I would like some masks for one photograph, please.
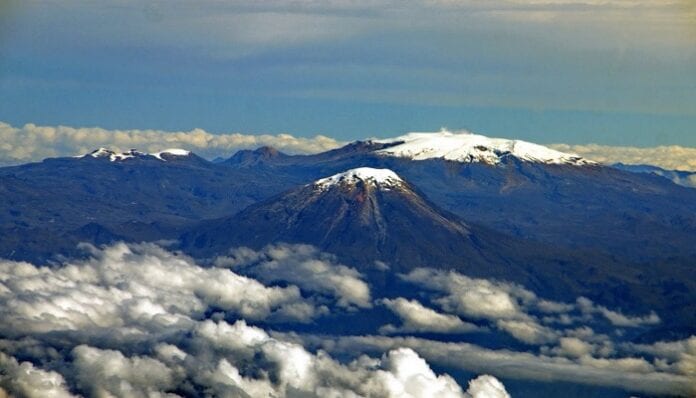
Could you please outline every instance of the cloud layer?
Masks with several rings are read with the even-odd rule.
[[[310,138],[295,137],[289,134],[269,135],[247,135],[238,133],[220,134],[213,134],[200,129],[183,132],[176,132],[156,130],[111,130],[95,127],[78,128],[62,126],[39,126],[32,124],[16,127],[0,121],[0,165],[38,161],[48,157],[73,156],[87,153],[99,147],[104,147],[117,151],[124,151],[134,148],[147,152],[155,152],[170,148],[180,148],[190,150],[205,158],[228,157],[238,150],[268,145],[290,153],[308,153],[325,151],[340,146],[340,142],[325,136]]]
[[[86,246],[92,257],[51,267],[38,267],[28,263],[0,260],[0,395],[71,397],[78,394],[89,396],[233,396],[379,397],[392,398],[447,397],[509,398],[506,388],[493,376],[534,380],[556,380],[622,388],[635,392],[694,394],[690,381],[696,373],[696,338],[641,344],[621,342],[621,334],[660,322],[657,314],[629,316],[581,297],[571,304],[544,300],[522,286],[430,269],[417,269],[401,277],[419,299],[402,297],[376,298],[361,274],[311,246],[278,244],[256,251],[240,247],[210,266],[202,267],[186,256],[149,244],[116,244],[101,248]],[[329,313],[389,310],[397,321],[374,327],[374,335],[349,336],[292,332]],[[470,332],[521,342],[504,349],[490,349],[464,341]],[[435,372],[428,362],[440,369],[464,370],[482,375],[470,381],[467,390],[450,376]],[[408,334],[449,334],[451,343],[413,337]],[[277,329],[297,324],[299,328]]]
[[[436,373],[413,349],[396,347],[376,356],[360,355],[348,362],[338,362],[323,351],[310,352],[299,343],[272,336],[268,331],[247,322],[303,322],[321,314],[316,307],[313,292],[334,298],[338,306],[333,310],[369,303],[369,290],[357,296],[346,295],[345,282],[363,292],[364,286],[357,273],[345,266],[328,263],[329,257],[309,247],[273,246],[262,252],[238,251],[257,271],[282,265],[306,267],[308,282],[301,284],[310,297],[302,296],[298,286],[270,287],[221,267],[201,267],[185,256],[169,252],[150,244],[116,244],[103,248],[85,247],[92,255],[91,259],[64,263],[54,267],[38,267],[24,262],[0,261],[0,391],[0,396],[56,397],[91,396],[145,397],[206,396],[247,397],[263,396],[424,398],[429,397],[469,398],[490,396],[507,397],[505,389],[497,379],[485,375],[472,381],[471,393],[466,393],[451,376]],[[323,280],[328,284],[326,291],[317,287]],[[328,277],[332,270],[339,276],[338,281]],[[318,277],[311,277],[310,270],[318,270]]]

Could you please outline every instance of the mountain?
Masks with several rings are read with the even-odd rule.
[[[667,170],[656,166],[648,165],[631,165],[620,163],[615,163],[610,166],[625,171],[640,173],[649,173],[658,175],[666,178],[677,184],[688,187],[696,188],[696,172],[692,172],[679,170]]]
[[[212,221],[206,221],[182,237],[183,246],[198,257],[224,254],[229,247],[246,246],[259,249],[269,243],[280,242],[308,243],[358,263],[371,264],[378,260],[394,264],[400,270],[433,263],[450,263],[461,255],[473,264],[495,263],[493,254],[488,261],[482,246],[466,223],[438,209],[418,194],[413,187],[390,170],[363,167],[346,171],[297,188],[246,209],[238,214]]]
[[[274,148],[267,146],[263,146],[253,150],[241,150],[228,159],[224,161],[227,164],[245,167],[250,167],[257,166],[264,163],[268,163],[270,161],[277,161],[289,156]]]

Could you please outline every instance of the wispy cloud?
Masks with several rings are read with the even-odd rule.
[[[659,317],[655,312],[642,316],[628,316],[619,312],[613,311],[601,305],[595,305],[591,300],[581,297],[577,299],[578,308],[585,314],[588,315],[594,313],[598,313],[602,315],[614,325],[621,327],[637,327],[645,325],[654,325],[660,323],[661,321]]]
[[[396,326],[391,324],[385,325],[380,328],[380,332],[388,334],[395,333],[464,333],[479,330],[476,325],[462,321],[459,317],[449,314],[443,314],[424,306],[416,300],[409,300],[400,297],[395,299],[384,299],[379,302],[396,314],[402,320],[402,325]]]

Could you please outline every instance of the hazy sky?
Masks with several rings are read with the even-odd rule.
[[[649,146],[669,144],[696,146],[696,2],[661,0],[601,0],[373,1],[110,1],[0,1],[0,120],[8,123],[182,130],[198,127],[214,132],[289,133],[304,137],[322,134],[344,140],[374,136],[393,136],[407,131],[467,128],[488,135],[521,138],[543,143],[557,142]]]

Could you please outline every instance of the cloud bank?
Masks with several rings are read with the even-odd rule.
[[[182,132],[154,130],[110,130],[97,127],[38,126],[33,124],[27,124],[21,127],[15,127],[0,121],[0,165],[22,163],[41,160],[48,157],[73,156],[87,153],[99,147],[104,147],[117,151],[124,151],[134,148],[147,152],[155,152],[170,148],[180,148],[192,151],[205,158],[228,157],[238,150],[268,145],[290,153],[309,153],[325,151],[340,146],[340,142],[328,137],[320,135],[312,138],[295,137],[289,134],[267,135],[248,135],[239,133],[213,134],[200,129]]]
[[[575,153],[594,161],[607,164],[619,163],[630,164],[644,164],[657,166],[669,170],[696,171],[696,148],[692,147],[686,147],[675,145],[651,147],[637,147],[609,146],[594,144],[579,145],[557,144],[553,144],[548,147],[564,152],[568,152]]]
[[[611,359],[599,359],[587,356],[574,359],[507,350],[494,350],[467,343],[450,343],[410,337],[356,336],[346,336],[332,341],[318,339],[318,344],[333,353],[367,352],[388,350],[392,347],[410,347],[429,362],[441,366],[466,369],[481,373],[493,373],[500,377],[543,381],[558,380],[595,385],[612,386],[643,393],[661,395],[693,396],[696,392],[696,387],[693,383],[693,375],[684,370],[672,372],[667,372],[639,357],[631,357]]]

